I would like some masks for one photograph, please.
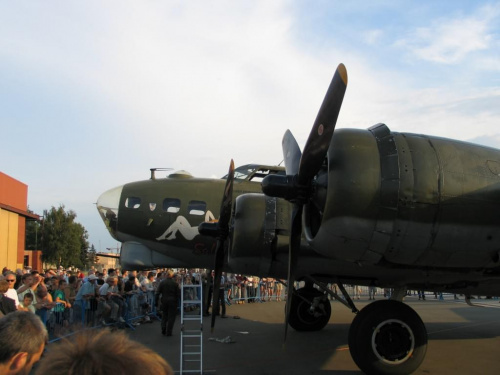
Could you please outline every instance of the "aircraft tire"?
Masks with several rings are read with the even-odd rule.
[[[425,357],[427,346],[427,334],[425,326],[418,314],[411,308],[402,302],[390,300],[381,300],[369,304],[356,315],[350,328],[348,340],[351,356],[360,369],[367,374],[401,375],[413,373],[420,365]]]
[[[325,294],[314,288],[301,288],[295,292],[300,295],[292,297],[292,303],[289,320],[289,325],[297,331],[317,331],[322,329],[328,324],[331,314],[331,306],[330,301],[326,298],[319,303],[323,311],[322,314],[315,313],[310,311],[311,304],[299,297],[303,297],[309,301],[311,301],[316,297],[322,296]]]

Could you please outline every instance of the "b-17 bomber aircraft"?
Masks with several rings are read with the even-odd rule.
[[[416,370],[424,359],[427,345],[427,334],[424,324],[416,312],[402,301],[407,289],[494,296],[500,295],[500,150],[449,139],[417,134],[392,132],[384,123],[366,129],[334,129],[347,85],[347,71],[341,63],[335,73],[303,151],[289,131],[285,133],[282,144],[285,166],[247,165],[235,169],[232,160],[227,177],[220,179],[201,179],[184,172],[173,173],[164,178],[158,178],[154,169],[149,180],[129,183],[107,191],[98,200],[98,210],[112,236],[122,243],[120,258],[123,268],[194,267],[215,269],[215,293],[223,271],[283,279],[287,279],[288,298],[285,316],[285,338],[288,325],[299,331],[318,331],[328,323],[331,313],[328,292],[356,313],[349,331],[348,344],[355,363],[367,374],[407,374]],[[345,283],[394,289],[391,299],[374,301],[359,312],[344,287]],[[326,283],[337,283],[343,296],[336,295],[326,287]],[[295,290],[295,280],[305,280],[305,287]]]

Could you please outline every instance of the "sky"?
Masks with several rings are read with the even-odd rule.
[[[344,62],[350,79],[336,128],[367,128],[382,121],[393,131],[426,134],[468,141],[500,148],[500,1],[343,1],[330,0],[174,1],[134,0],[84,1],[0,1],[0,171],[28,185],[28,205],[36,214],[61,205],[77,214],[77,220],[87,229],[90,243],[99,251],[119,246],[106,230],[94,205],[102,192],[127,182],[148,179],[152,166],[186,170],[197,177],[223,177],[233,157],[236,166],[251,163],[276,164],[282,161],[281,138],[288,128],[303,147],[337,65]]]

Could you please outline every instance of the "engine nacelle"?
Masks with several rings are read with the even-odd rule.
[[[403,133],[393,133],[383,123],[366,130],[342,129],[335,131],[328,155],[328,175],[318,176],[318,181],[327,180],[323,187],[318,186],[314,204],[305,205],[305,232],[307,240],[314,250],[328,257],[347,260],[352,262],[376,264],[385,261],[399,265],[430,267],[498,267],[500,244],[500,150],[442,138]]]
[[[262,194],[242,194],[236,198],[233,214],[233,226],[231,235],[228,262],[230,268],[237,269],[243,274],[262,275],[276,274],[277,268],[282,269],[281,274],[288,264],[276,262],[276,254],[281,253],[288,254],[288,236],[290,213],[290,204],[282,199],[269,197]]]

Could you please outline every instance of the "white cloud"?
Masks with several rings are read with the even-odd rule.
[[[87,2],[83,5],[41,5],[12,12],[23,17],[0,17],[0,61],[9,63],[4,76],[17,74],[26,81],[22,91],[40,98],[35,120],[17,133],[24,160],[30,162],[32,170],[21,167],[22,158],[8,164],[13,176],[29,184],[31,207],[37,211],[61,203],[77,212],[96,246],[102,237],[103,247],[115,245],[100,221],[93,203],[104,190],[129,181],[149,178],[149,167],[170,167],[187,170],[197,177],[221,176],[226,173],[230,157],[239,165],[252,162],[277,163],[282,160],[281,137],[288,127],[303,147],[337,64],[344,61],[349,75],[349,84],[338,123],[339,127],[365,128],[383,121],[393,130],[469,139],[481,134],[496,134],[500,107],[498,90],[480,90],[476,88],[430,87],[414,91],[410,83],[415,73],[403,70],[388,57],[367,52],[366,44],[352,44],[344,51],[331,47],[340,34],[313,35],[314,40],[293,40],[300,31],[287,1],[211,2]],[[441,25],[433,22],[415,41],[404,41],[413,48],[428,49],[423,55],[453,61],[496,42],[490,28],[492,21],[482,28],[479,20],[487,18],[484,11],[465,18],[473,31],[464,50],[444,37],[452,35],[464,18],[456,18]],[[390,33],[378,23],[367,26],[364,42],[376,44]],[[32,110],[22,102],[13,120]],[[46,153],[63,148],[67,149],[47,161]],[[0,91],[7,98],[13,96],[2,86]],[[487,61],[495,65],[493,56],[481,56]],[[441,33],[443,37],[432,37],[432,32]],[[17,144],[13,141],[4,143],[4,147]]]
[[[418,28],[407,37],[396,42],[396,46],[401,46],[406,48],[415,56],[420,59],[433,62],[445,64],[456,64],[462,61],[472,53],[489,49],[497,36],[493,33],[492,28],[498,24],[498,18],[500,11],[500,5],[482,7],[474,14],[470,16],[459,16],[452,18],[442,18],[432,21],[430,26]]]
[[[363,40],[366,44],[371,45],[375,45],[379,42],[383,35],[383,30],[377,29],[373,29],[365,32],[362,35]]]

